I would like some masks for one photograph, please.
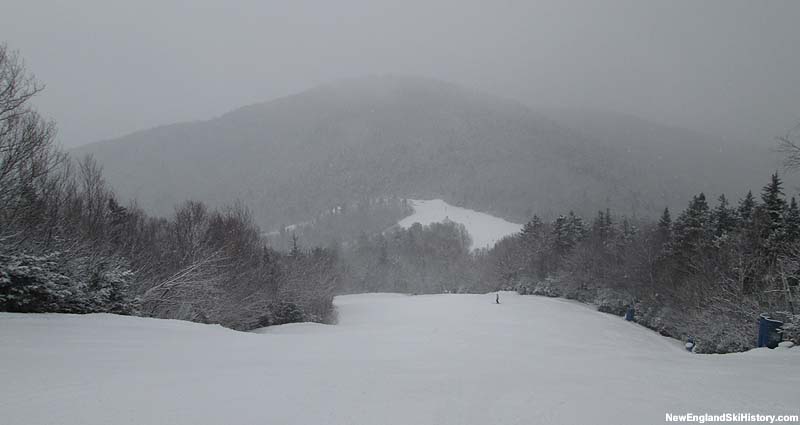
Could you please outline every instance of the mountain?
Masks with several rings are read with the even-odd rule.
[[[107,178],[122,198],[136,198],[141,206],[155,214],[170,215],[175,204],[189,198],[217,205],[241,200],[252,209],[258,223],[268,229],[307,220],[322,211],[357,200],[388,196],[442,200],[521,222],[534,213],[547,216],[573,209],[586,215],[606,206],[625,214],[654,215],[665,206],[682,207],[692,194],[702,190],[715,194],[724,190],[736,195],[767,180],[774,165],[764,165],[767,151],[754,162],[741,152],[719,151],[719,141],[711,137],[655,125],[630,117],[592,115],[592,120],[570,112],[535,111],[515,101],[478,92],[445,82],[413,77],[381,76],[341,81],[264,103],[247,106],[210,120],[169,125],[74,149],[74,155],[93,154],[104,167]]]

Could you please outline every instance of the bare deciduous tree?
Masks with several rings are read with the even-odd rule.
[[[174,273],[166,279],[147,289],[141,297],[143,310],[149,315],[163,317],[175,317],[187,320],[199,320],[201,316],[207,320],[209,316],[219,316],[211,312],[224,308],[220,303],[221,289],[220,285],[226,277],[217,270],[219,265],[225,261],[220,250],[216,251],[194,261],[190,264]]]
[[[43,88],[26,69],[18,54],[9,50],[6,45],[0,43],[0,220],[7,225],[22,217],[29,211],[36,196],[35,190],[47,174],[64,161],[65,157],[54,145],[55,126],[53,122],[45,120],[29,105],[29,101],[40,92]]]
[[[794,170],[800,169],[800,122],[788,131],[786,135],[777,138],[778,142],[778,151],[784,155],[783,162],[786,169]]]

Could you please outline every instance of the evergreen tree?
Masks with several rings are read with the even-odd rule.
[[[783,223],[783,216],[786,209],[786,202],[783,196],[782,183],[776,172],[772,174],[770,183],[763,188],[761,197],[763,204],[762,206],[769,217],[769,225],[772,232],[778,231],[781,227]]]
[[[545,224],[538,216],[535,215],[530,221],[524,225],[520,235],[520,240],[524,254],[523,261],[528,272],[535,275],[541,279],[547,276],[547,262],[546,258],[549,248],[549,238],[546,237]]]
[[[665,243],[671,240],[672,234],[672,219],[669,210],[666,206],[658,222],[657,228],[657,232],[659,239],[660,243]]]
[[[784,217],[784,222],[786,230],[786,235],[788,243],[796,243],[800,238],[800,209],[794,196],[792,197]]]
[[[388,242],[383,234],[379,234],[378,237],[379,250],[378,263],[380,266],[384,266],[389,265],[390,261],[388,249]]]
[[[570,211],[568,215],[568,230],[571,238],[573,242],[573,245],[584,238],[587,234],[587,230],[582,218],[579,216],[575,215],[573,211]]]
[[[738,216],[739,238],[740,244],[739,251],[749,258],[754,258],[760,254],[756,254],[761,251],[765,232],[760,229],[765,226],[768,220],[767,215],[757,202],[751,191],[748,191],[746,195],[740,202],[737,210]],[[749,280],[746,286],[750,286]]]
[[[748,191],[745,197],[740,202],[738,208],[738,215],[744,227],[752,223],[753,212],[756,207],[756,201],[752,193],[752,191]]]
[[[710,242],[711,227],[710,222],[711,215],[704,193],[694,196],[687,209],[682,212],[676,221],[674,226],[675,246],[679,254],[687,256],[692,255],[700,250]]]
[[[603,245],[607,244],[615,236],[615,231],[610,211],[608,208],[605,212],[601,211],[598,211],[598,215],[593,222],[592,227],[592,232],[594,235],[595,240]]]
[[[598,239],[603,240],[604,235],[603,233],[604,229],[604,225],[605,219],[603,210],[599,210],[597,215],[592,222],[591,231]]]
[[[623,241],[627,243],[633,239],[637,235],[638,230],[628,217],[623,217],[622,224],[622,233]]]
[[[770,181],[762,190],[761,198],[763,203],[756,208],[754,223],[756,234],[760,239],[760,244],[765,253],[768,260],[768,264],[772,264],[778,254],[785,248],[788,237],[784,224],[784,216],[787,209],[787,205],[783,195],[782,187],[782,182],[776,173],[773,173]]]
[[[560,215],[553,223],[553,243],[555,251],[560,255],[565,254],[571,248],[570,239],[568,232],[568,228],[567,219],[564,215]]]
[[[717,206],[712,213],[712,218],[714,225],[715,235],[719,237],[729,233],[735,229],[736,225],[736,212],[729,204],[724,194],[719,197]]]
[[[544,224],[540,218],[535,214],[532,219],[524,225],[521,234],[521,238],[523,242],[526,246],[530,246],[533,242],[541,238]]]

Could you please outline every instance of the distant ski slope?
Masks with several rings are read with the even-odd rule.
[[[444,424],[663,424],[666,413],[742,412],[797,413],[800,382],[800,349],[761,350],[729,355],[694,355],[683,351],[680,343],[623,320],[566,300],[500,293],[501,305],[495,305],[495,294],[408,296],[382,293],[336,297],[340,320],[339,325],[291,324],[243,334],[216,326],[176,321],[106,315],[14,314],[0,313],[0,421],[3,425],[214,424]]]
[[[424,225],[443,221],[447,219],[464,225],[472,238],[472,249],[491,248],[498,241],[506,236],[519,232],[523,226],[488,214],[450,205],[440,199],[432,200],[410,200],[415,212],[399,222],[399,226],[406,228],[417,222]]]

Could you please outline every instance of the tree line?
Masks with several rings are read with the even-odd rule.
[[[343,272],[335,252],[321,248],[280,252],[266,246],[248,210],[240,204],[212,211],[200,202],[189,201],[177,206],[171,218],[150,217],[134,203],[123,206],[105,182],[101,167],[90,157],[73,160],[55,144],[55,123],[43,118],[31,105],[31,100],[43,88],[26,70],[18,54],[0,44],[0,311],[85,313],[108,312],[219,323],[239,330],[300,320],[330,321],[333,313],[332,298]]]
[[[800,320],[797,309],[800,300],[798,259],[800,255],[800,209],[795,198],[785,199],[781,180],[776,172],[757,198],[750,191],[734,206],[723,194],[712,207],[703,193],[696,195],[674,220],[666,208],[657,222],[618,216],[608,210],[599,212],[589,224],[571,213],[546,223],[536,216],[526,224],[520,234],[505,239],[482,256],[495,287],[516,290],[523,293],[565,297],[598,304],[601,310],[621,315],[629,306],[635,307],[638,321],[666,335],[681,338],[693,337],[702,352],[721,352],[740,351],[753,347],[756,337],[756,321],[760,314],[766,312],[787,322],[787,337],[797,338],[797,325]]]

